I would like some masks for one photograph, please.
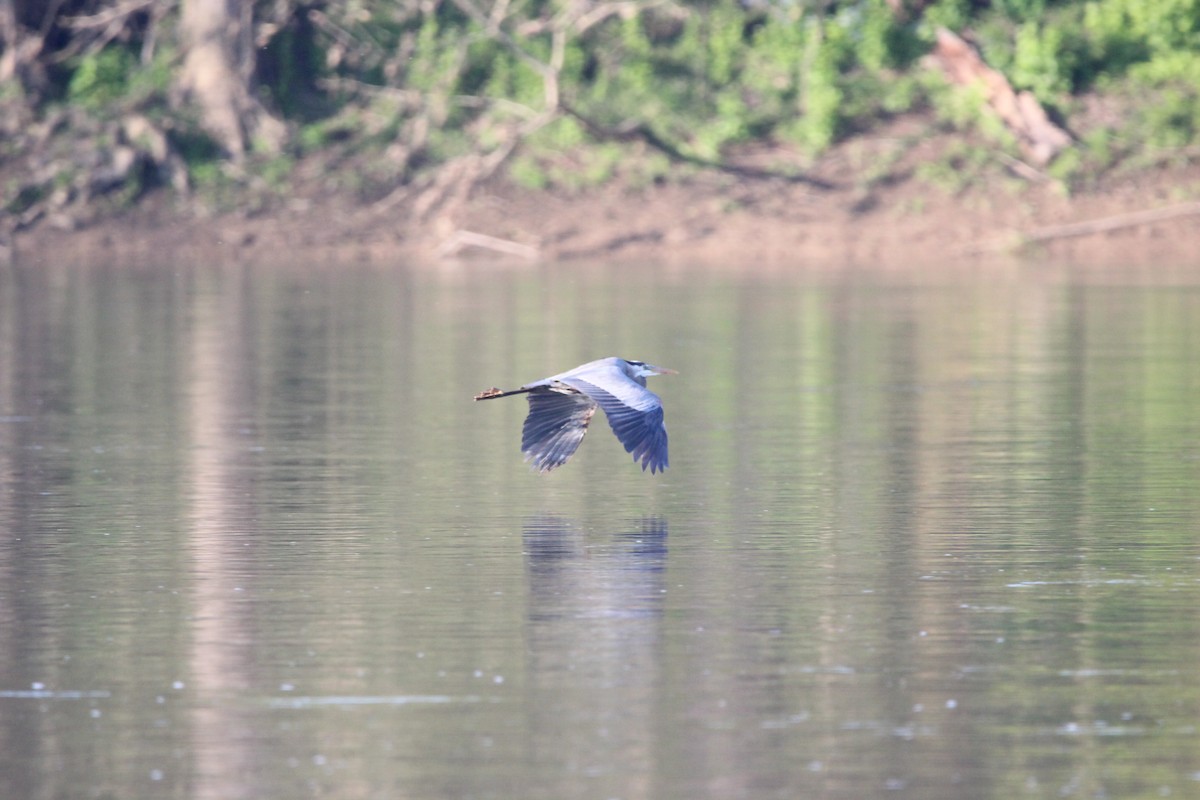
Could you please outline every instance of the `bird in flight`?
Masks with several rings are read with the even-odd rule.
[[[475,396],[476,401],[527,393],[530,409],[523,426],[522,449],[526,459],[540,472],[547,472],[566,463],[579,447],[597,407],[604,411],[614,433],[634,460],[653,473],[667,469],[668,463],[668,441],[660,398],[646,388],[646,376],[677,373],[673,370],[615,357],[609,357],[587,363],[566,372],[533,382],[511,391],[491,388]]]

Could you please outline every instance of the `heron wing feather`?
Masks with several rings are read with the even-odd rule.
[[[596,407],[596,403],[584,394],[551,390],[529,392],[529,412],[523,425],[522,450],[527,460],[540,472],[547,472],[565,463],[575,452],[586,434],[588,425]]]
[[[616,369],[596,372],[586,378],[566,377],[561,381],[584,393],[603,409],[614,433],[634,459],[641,463],[643,470],[649,468],[652,473],[668,468],[668,438],[664,422],[661,401],[654,393],[636,383]]]

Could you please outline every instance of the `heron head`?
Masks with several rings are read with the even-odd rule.
[[[653,375],[678,374],[675,370],[656,366],[640,361],[626,361],[634,378],[642,378]]]

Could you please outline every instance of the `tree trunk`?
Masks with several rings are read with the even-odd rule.
[[[181,20],[181,37],[186,52],[179,84],[186,98],[194,101],[200,109],[204,126],[235,161],[240,161],[252,143],[273,152],[282,147],[285,131],[283,123],[269,114],[254,97],[250,89],[254,52],[252,37],[252,0],[183,0]]]
[[[48,83],[44,67],[38,59],[44,47],[43,32],[49,29],[54,18],[59,13],[62,3],[35,3],[28,0],[0,0],[0,84],[7,83],[15,78],[19,87],[26,93],[40,93],[47,87]]]

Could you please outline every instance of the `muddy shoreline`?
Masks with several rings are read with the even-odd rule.
[[[1029,183],[1013,179],[953,193],[901,175],[869,185],[829,169],[834,189],[822,189],[794,181],[703,172],[670,183],[634,188],[612,185],[585,192],[528,191],[500,182],[478,188],[453,214],[421,219],[408,202],[368,203],[312,191],[283,199],[267,212],[208,214],[163,192],[122,213],[67,231],[48,221],[14,235],[9,258],[21,264],[84,263],[161,263],[233,261],[252,263],[416,263],[433,266],[464,261],[646,263],[740,269],[787,269],[805,265],[911,268],[1001,260],[1107,266],[1200,266],[1200,166],[1180,170],[1160,169],[1099,183],[1087,192],[1069,195],[1055,182]]]

